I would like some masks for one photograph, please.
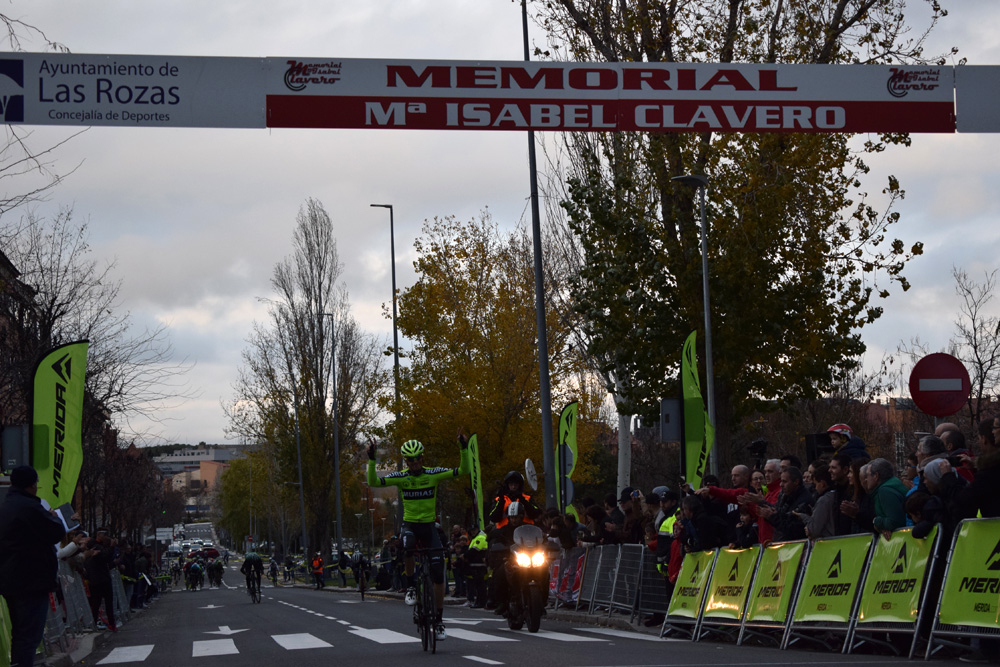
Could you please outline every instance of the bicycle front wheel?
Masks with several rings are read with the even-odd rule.
[[[435,632],[436,620],[436,605],[434,589],[434,585],[429,574],[429,567],[423,576],[422,595],[422,600],[424,611],[424,621],[425,631],[428,637],[428,643],[432,654],[436,652],[436,636]]]

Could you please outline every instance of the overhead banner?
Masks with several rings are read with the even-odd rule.
[[[230,58],[185,56],[11,53],[0,56],[0,110],[5,123],[56,125],[171,127],[403,129],[702,132],[955,132],[955,68],[948,66],[830,65],[679,63],[610,63],[317,58]]]
[[[723,548],[719,550],[704,606],[703,619],[741,620],[743,615],[760,552],[759,545],[745,549],[735,549]]]
[[[813,544],[800,588],[793,616],[793,622],[814,622],[818,621],[844,623],[849,623],[859,583],[873,539],[870,534],[816,540]]]
[[[956,537],[943,587],[938,622],[945,624],[971,626],[995,629],[1000,623],[1000,519],[967,520],[961,523]]]
[[[685,555],[673,590],[668,608],[668,615],[694,619],[698,618],[706,589],[712,572],[712,568],[716,555],[716,550],[690,553]]]
[[[770,544],[763,550],[758,567],[759,574],[754,581],[747,607],[746,618],[747,622],[779,623],[783,624],[787,618],[796,576],[800,567],[806,546],[804,541]]]
[[[935,526],[925,539],[917,539],[912,536],[912,528],[899,529],[893,532],[890,539],[878,539],[873,552],[858,611],[858,624],[881,623],[915,623],[919,614],[924,581],[936,544],[939,526]]]
[[[88,341],[79,341],[55,348],[42,358],[36,367],[33,382],[31,444],[32,464],[38,474],[38,496],[55,508],[72,501],[83,460],[82,433],[82,421]]]

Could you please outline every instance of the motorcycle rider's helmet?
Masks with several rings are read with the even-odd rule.
[[[424,451],[424,447],[422,443],[416,440],[410,440],[401,445],[401,453],[404,458],[415,458],[423,455]]]
[[[511,481],[516,482],[518,488],[517,489],[519,493],[523,491],[524,487],[524,478],[518,471],[511,471],[506,474],[503,481],[504,489],[508,489]]]
[[[507,512],[508,520],[519,519],[523,520],[525,516],[525,509],[523,503],[517,501],[513,501],[508,505]]]

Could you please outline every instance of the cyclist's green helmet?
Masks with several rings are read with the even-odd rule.
[[[415,458],[423,455],[424,447],[422,443],[416,440],[409,440],[402,445],[401,450],[402,455],[407,458]]]

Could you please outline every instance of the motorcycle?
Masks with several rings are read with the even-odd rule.
[[[550,557],[547,550],[547,542],[542,531],[535,526],[529,524],[517,528],[514,532],[514,543],[511,547],[512,556],[508,559],[507,570],[510,585],[507,618],[509,629],[519,630],[526,624],[529,632],[536,633],[539,629],[545,606],[549,583],[549,565]]]

